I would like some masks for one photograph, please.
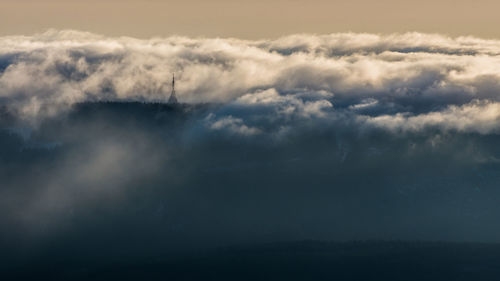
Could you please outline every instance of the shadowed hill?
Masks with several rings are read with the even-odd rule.
[[[63,114],[44,119],[36,126],[25,125],[4,109],[0,135],[0,260],[12,279],[99,280],[119,279],[124,280],[312,280],[490,280],[499,273],[493,265],[498,263],[499,247],[495,244],[383,242],[333,243],[316,242],[266,243],[310,239],[321,241],[381,240],[460,241],[498,242],[499,188],[498,135],[466,132],[428,130],[416,133],[396,134],[381,130],[361,130],[339,120],[322,120],[319,125],[308,122],[311,118],[297,118],[283,134],[267,127],[283,122],[254,113],[247,125],[226,107],[215,104],[189,105],[131,102],[79,103]],[[242,244],[250,246],[227,247]]]
[[[492,244],[425,242],[394,242],[374,241],[339,243],[310,241],[237,246],[174,258],[159,257],[142,260],[131,259],[120,262],[105,261],[98,264],[91,260],[75,261],[71,259],[53,263],[41,261],[34,264],[26,265],[8,270],[4,280],[38,280],[42,279],[59,280],[233,280],[384,280],[495,280],[500,277],[498,265],[500,261],[500,245]]]

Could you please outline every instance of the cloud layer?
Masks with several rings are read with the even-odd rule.
[[[10,36],[0,38],[0,100],[27,119],[36,119],[59,114],[78,102],[112,100],[164,101],[169,97],[171,73],[176,73],[178,78],[178,95],[181,101],[189,103],[212,102],[226,104],[227,114],[210,116],[211,128],[219,130],[224,127],[248,135],[265,132],[267,128],[251,127],[246,123],[258,118],[257,114],[268,114],[267,119],[306,118],[332,119],[346,118],[364,128],[372,126],[401,131],[423,130],[429,127],[486,134],[497,132],[500,79],[500,41],[486,40],[470,37],[451,38],[439,35],[412,33],[389,35],[357,34],[295,35],[272,40],[248,41],[235,39],[170,37],[145,40],[124,37],[109,38],[89,33],[68,30],[62,31],[50,30],[44,33],[32,36]],[[245,111],[246,116],[236,116],[231,112],[236,108]]]

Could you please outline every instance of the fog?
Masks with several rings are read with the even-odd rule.
[[[109,38],[84,32],[53,30],[33,36],[0,37],[0,214],[1,240],[7,252],[19,256],[73,254],[98,258],[168,254],[234,244],[302,240],[351,241],[364,239],[499,242],[498,212],[500,152],[498,148],[499,135],[498,70],[500,42],[469,37],[449,38],[445,36],[413,33],[382,36],[369,34],[296,35],[269,41],[247,41],[235,39],[174,37],[143,40],[128,38]],[[167,105],[172,72],[177,76],[179,105]]]

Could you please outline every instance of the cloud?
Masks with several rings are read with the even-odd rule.
[[[315,96],[314,93],[309,93],[311,97],[303,97],[299,94],[286,94],[280,95],[276,89],[272,88],[262,91],[258,91],[254,93],[246,94],[238,98],[233,104],[250,107],[266,107],[271,108],[276,111],[277,114],[284,115],[291,115],[293,114],[305,117],[325,117],[324,109],[333,107],[332,103],[323,96]],[[330,97],[333,95],[326,95],[326,97]]]
[[[259,108],[274,108],[266,118],[275,119],[279,115],[332,118],[342,114],[356,120],[369,116],[375,119],[366,123],[382,127],[382,120],[394,119],[398,124],[410,126],[418,121],[399,122],[409,115],[411,120],[427,120],[454,110],[459,118],[467,118],[466,112],[454,109],[464,107],[476,100],[491,103],[497,102],[500,89],[500,41],[464,37],[452,38],[440,35],[413,33],[382,35],[348,33],[325,35],[294,35],[272,40],[251,41],[234,39],[173,37],[142,40],[126,37],[110,38],[85,32],[50,30],[33,36],[8,36],[0,38],[0,100],[26,119],[36,120],[45,116],[54,116],[80,102],[105,100],[120,101],[166,101],[170,93],[169,84],[171,73],[176,72],[178,79],[178,94],[181,101],[190,103],[213,102]],[[474,126],[483,128],[480,133],[488,133],[493,127],[474,123],[460,128],[466,131]],[[251,116],[240,116],[241,122],[245,124]],[[450,124],[439,127],[445,128],[458,127]],[[476,117],[470,122],[483,122]],[[416,124],[413,129],[426,127]]]
[[[498,134],[500,127],[500,103],[487,101],[475,101],[461,106],[451,106],[441,111],[411,116],[407,114],[385,115],[365,119],[367,123],[380,127],[400,132],[408,131],[417,132],[427,128],[437,128],[446,131],[452,130],[460,132],[471,132],[483,134],[493,133]]]
[[[227,130],[232,133],[250,136],[251,135],[255,135],[260,133],[260,130],[256,128],[250,127],[244,124],[242,119],[232,117],[231,115],[215,120],[215,116],[211,113],[206,119],[209,123],[209,128],[213,130]]]

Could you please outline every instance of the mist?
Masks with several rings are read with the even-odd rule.
[[[500,41],[415,33],[384,35],[365,34],[295,35],[273,40],[252,41],[235,39],[171,37],[142,40],[127,37],[111,38],[85,32],[52,30],[33,36],[0,37],[0,240],[7,253],[20,257],[44,255],[63,256],[72,253],[97,259],[161,255],[237,244],[305,240],[345,241],[378,239],[401,240],[499,242],[498,212],[500,151],[498,147],[500,106],[498,102]],[[172,73],[177,77],[176,89],[181,104],[167,104]]]

